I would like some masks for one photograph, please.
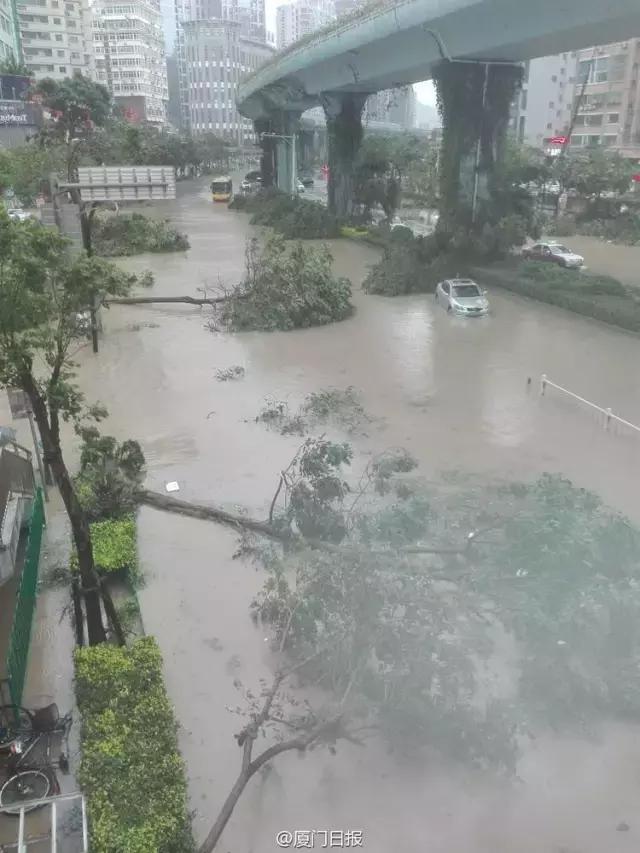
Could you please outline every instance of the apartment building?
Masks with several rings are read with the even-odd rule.
[[[577,62],[577,56],[575,52],[538,58],[525,63],[522,89],[512,109],[511,124],[512,132],[519,142],[539,148],[548,148],[551,139],[567,133],[571,123]]]
[[[46,77],[60,80],[73,75],[76,70],[89,76],[94,77],[93,46],[91,28],[91,14],[87,0],[17,0],[17,10],[23,58],[25,63],[37,80]]]
[[[244,76],[253,71],[274,54],[273,49],[262,40],[247,35],[242,23],[230,20],[218,19],[206,21],[185,21],[183,25],[187,80],[187,101],[189,125],[193,134],[214,133],[241,147],[253,144],[254,140],[253,122],[238,113],[235,102],[237,87]]]
[[[0,0],[0,62],[14,58],[18,58],[20,53],[18,40],[19,34],[17,30],[12,0]]]
[[[276,42],[278,49],[282,49],[323,27],[335,19],[335,6],[331,0],[299,0],[299,2],[292,3],[278,7],[276,11]]]
[[[618,151],[624,156],[640,158],[640,93],[638,85],[640,54],[640,38],[579,52],[574,94],[576,101],[576,116],[571,141],[572,148],[599,145]]]
[[[233,21],[240,24],[244,35],[262,42],[266,42],[265,0],[222,0],[222,19]]]
[[[168,88],[165,44],[159,0],[136,0],[123,4],[121,0],[97,0],[94,6],[93,41],[95,56],[96,78],[110,90],[117,105],[121,106],[128,120],[135,122],[147,122],[162,126],[166,121],[166,110],[168,99]]]

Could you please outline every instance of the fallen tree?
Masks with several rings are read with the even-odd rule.
[[[129,297],[106,299],[103,304],[107,305],[118,304],[126,305],[164,303],[182,303],[195,305],[199,306],[220,304],[226,300],[226,296],[206,298],[199,298],[184,295],[186,296],[164,297]]]
[[[139,490],[137,494],[140,503],[154,508],[204,520],[213,521],[233,527],[237,530],[245,529],[268,537],[282,541],[290,538],[287,531],[278,529],[267,522],[258,521],[247,516],[228,512],[218,507],[188,502],[147,490]]]
[[[264,586],[251,604],[251,617],[270,633],[280,662],[275,677],[255,691],[235,679],[244,701],[228,712],[249,717],[234,735],[241,752],[239,772],[198,853],[208,853],[221,846],[225,826],[251,778],[281,754],[326,745],[332,753],[343,740],[359,743],[358,733],[374,728],[399,754],[440,753],[448,759],[515,774],[521,745],[538,730],[591,731],[601,720],[640,717],[640,629],[640,533],[627,520],[603,507],[595,496],[558,477],[543,475],[537,482],[506,484],[456,477],[437,489],[417,478],[415,461],[400,448],[371,459],[356,482],[347,479],[353,453],[350,445],[319,438],[306,439],[290,463],[280,472],[267,521],[136,488],[135,499],[148,506],[224,524],[259,538],[243,538],[240,551],[262,562],[266,572]],[[505,664],[502,636],[509,637],[509,691],[496,690],[492,673]],[[314,708],[294,690],[311,684],[324,686],[322,707]],[[254,756],[257,739],[268,738],[263,750]],[[297,682],[285,687],[294,672]]]

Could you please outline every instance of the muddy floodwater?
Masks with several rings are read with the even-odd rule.
[[[107,312],[100,356],[81,353],[81,385],[110,408],[109,432],[141,441],[148,463],[148,487],[163,491],[167,481],[178,481],[182,498],[248,507],[253,515],[265,517],[280,469],[290,460],[301,439],[266,430],[253,420],[268,395],[297,405],[309,391],[354,385],[373,420],[351,441],[362,456],[400,445],[415,455],[428,478],[448,469],[530,480],[545,471],[563,474],[640,522],[638,492],[639,435],[616,425],[605,431],[601,415],[553,391],[539,396],[540,374],[640,425],[640,338],[505,293],[491,292],[492,315],[475,321],[451,318],[426,295],[389,300],[363,295],[358,286],[377,253],[347,240],[332,244],[336,270],[353,281],[356,313],[348,322],[291,333],[213,334],[205,328],[207,313],[187,306],[115,307]],[[640,730],[612,723],[589,740],[541,737],[529,744],[519,767],[519,780],[507,784],[464,768],[395,760],[375,741],[365,748],[339,744],[337,757],[322,751],[281,757],[268,777],[253,779],[218,847],[224,853],[272,853],[278,830],[360,830],[368,853],[561,853],[623,853],[640,850]],[[263,581],[259,569],[233,557],[237,535],[216,525],[144,509],[140,516],[140,551],[146,582],[140,600],[146,631],[157,636],[164,655],[167,685],[181,725],[180,742],[187,765],[196,837],[202,840],[239,770],[240,752],[232,736],[243,722],[228,710],[240,701],[234,679],[255,688],[271,668],[269,643],[248,617],[248,605]],[[179,198],[162,209],[189,235],[192,248],[186,254],[142,256],[122,262],[131,271],[153,270],[156,294],[194,294],[202,284],[233,283],[241,276],[245,239],[252,232],[245,217],[210,203],[204,184],[180,188]],[[215,370],[238,364],[247,372],[240,382],[216,382]]]

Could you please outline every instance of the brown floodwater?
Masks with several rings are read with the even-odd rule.
[[[415,454],[426,477],[453,470],[507,478],[532,478],[545,471],[562,473],[640,522],[637,479],[640,437],[616,425],[605,431],[602,416],[550,390],[542,398],[538,391],[540,374],[640,425],[640,339],[576,316],[501,292],[491,292],[492,315],[474,320],[451,318],[426,295],[389,300],[362,294],[358,285],[378,253],[349,241],[333,243],[336,270],[353,280],[356,312],[347,322],[289,333],[215,334],[206,329],[207,313],[187,306],[115,307],[105,314],[100,356],[80,353],[82,385],[91,399],[100,399],[111,411],[107,429],[118,436],[138,438],[148,459],[148,487],[163,491],[167,481],[177,480],[182,498],[247,507],[254,515],[265,516],[279,471],[291,458],[300,440],[268,431],[253,421],[267,396],[296,406],[310,390],[354,385],[373,420],[350,440],[362,456],[401,444]],[[640,850],[640,741],[638,729],[612,723],[590,741],[542,736],[528,746],[519,768],[520,781],[507,784],[468,770],[430,763],[402,763],[373,740],[366,748],[339,746],[337,757],[321,752],[281,757],[268,777],[254,779],[229,824],[219,848],[226,853],[267,853],[278,849],[275,839],[278,830],[362,830],[369,853],[387,853],[392,849],[438,853],[625,853]],[[138,542],[147,583],[140,593],[145,630],[157,636],[164,655],[167,685],[181,725],[180,742],[187,765],[197,839],[205,835],[239,770],[240,752],[232,736],[243,724],[230,710],[241,700],[233,680],[255,689],[271,669],[269,643],[248,617],[248,605],[263,581],[257,567],[233,558],[237,535],[212,524],[142,509]],[[178,199],[161,210],[189,234],[191,248],[186,254],[145,256],[122,261],[129,270],[153,269],[156,294],[195,294],[198,286],[237,282],[242,272],[245,239],[252,231],[244,216],[211,204],[204,185],[181,187]],[[244,380],[216,382],[215,370],[236,364],[246,368]],[[615,830],[624,821],[630,831]]]

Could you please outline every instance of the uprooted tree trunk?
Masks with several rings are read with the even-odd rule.
[[[213,305],[222,303],[226,301],[228,297],[226,296],[206,298],[200,298],[188,296],[178,296],[174,297],[123,297],[104,299],[104,305],[118,304],[129,305],[139,304],[168,303],[182,303],[200,306],[205,305]]]
[[[137,494],[139,503],[161,510],[231,526],[238,530],[247,530],[286,543],[302,545],[314,549],[320,549],[342,554],[353,553],[383,553],[383,551],[356,545],[343,545],[312,538],[297,536],[289,528],[277,526],[270,521],[260,521],[245,515],[231,513],[218,507],[188,502],[147,490],[139,490]],[[443,547],[409,546],[395,549],[400,553],[419,555],[465,555],[477,541],[477,536],[481,531],[474,531],[469,533],[464,544],[459,546]],[[486,531],[494,528],[487,526]]]
[[[141,503],[158,509],[204,520],[214,521],[223,524],[229,525],[237,529],[245,529],[272,538],[285,541],[291,537],[286,529],[280,530],[270,523],[256,520],[244,515],[230,513],[220,508],[185,501],[147,490],[140,490],[137,497]]]

